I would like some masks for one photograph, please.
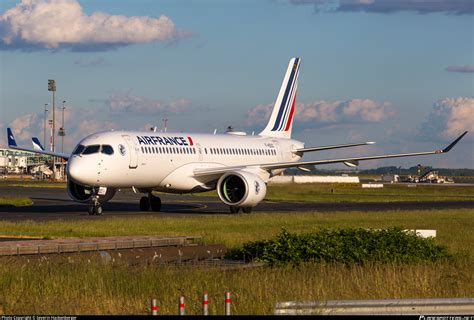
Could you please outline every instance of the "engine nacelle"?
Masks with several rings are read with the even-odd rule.
[[[92,197],[93,188],[81,185],[74,182],[70,179],[68,179],[67,189],[70,197],[74,200],[78,202],[89,202]],[[116,189],[112,188],[108,188],[104,195],[99,194],[98,199],[99,203],[104,203],[112,199],[116,192]]]
[[[260,177],[254,174],[244,171],[237,171],[224,174],[217,182],[217,191],[220,199],[226,204],[230,206],[241,207],[254,207],[263,200],[266,194],[266,185]]]

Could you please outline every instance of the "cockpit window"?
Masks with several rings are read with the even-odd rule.
[[[86,155],[89,154],[98,153],[100,148],[100,145],[91,145],[86,147],[82,154]]]
[[[112,155],[114,152],[113,148],[111,147],[113,146],[107,145],[102,145],[102,147],[101,152],[108,155]]]
[[[81,153],[85,148],[85,146],[81,145],[77,145],[76,149],[73,151],[73,155],[77,155]]]

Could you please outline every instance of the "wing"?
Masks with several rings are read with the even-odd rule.
[[[374,142],[364,142],[360,143],[346,144],[317,147],[302,148],[291,151],[296,154],[301,154],[306,152],[310,152],[326,150],[341,148],[353,147],[357,146],[368,145],[372,145],[376,143]]]
[[[64,158],[66,160],[68,159],[70,155],[63,153],[49,151],[36,149],[31,149],[20,147],[18,147],[12,132],[10,128],[7,128],[8,146],[11,149],[30,152],[40,154]]]
[[[382,155],[363,157],[359,157],[335,159],[295,162],[267,163],[269,164],[258,164],[247,166],[235,166],[227,167],[207,168],[195,169],[194,172],[195,176],[215,175],[224,173],[229,171],[238,170],[246,168],[252,168],[261,169],[269,171],[271,170],[313,165],[317,165],[337,163],[347,163],[352,164],[360,162],[358,161],[363,161],[379,159],[392,158],[416,156],[439,154],[446,153],[450,151],[467,133],[466,131],[449,145],[446,148],[439,150],[424,152],[397,154]]]

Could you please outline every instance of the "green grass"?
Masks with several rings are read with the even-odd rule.
[[[296,267],[261,268],[227,271],[214,267],[180,267],[153,265],[105,265],[97,261],[68,263],[60,263],[47,260],[17,263],[10,261],[0,264],[0,304],[6,314],[148,314],[150,298],[157,298],[160,314],[176,315],[178,296],[185,295],[186,315],[196,315],[201,313],[201,300],[204,290],[209,292],[209,310],[211,315],[223,314],[224,293],[229,290],[232,295],[232,313],[237,315],[248,314],[271,314],[276,301],[301,300],[374,299],[472,297],[474,293],[474,281],[471,261],[444,262],[421,264],[374,264],[345,266],[341,264],[309,263]]]
[[[474,243],[474,209],[445,209],[443,210],[427,210],[389,211],[380,213],[374,212],[369,213],[361,212],[334,212],[328,213],[316,212],[294,213],[267,213],[230,215],[216,214],[203,216],[165,217],[156,216],[133,218],[117,218],[77,220],[72,222],[67,220],[56,220],[43,222],[33,221],[0,221],[0,234],[11,236],[52,237],[50,238],[69,237],[116,236],[137,235],[185,235],[202,236],[206,243],[221,243],[229,247],[235,247],[245,242],[271,238],[280,232],[282,227],[292,232],[307,232],[320,228],[326,228],[331,229],[349,227],[376,228],[385,228],[398,226],[408,229],[437,229],[437,238],[440,242],[455,250],[474,250],[474,246],[466,246],[466,243]]]
[[[0,206],[25,206],[30,205],[33,203],[31,199],[26,197],[10,197],[6,198],[4,197],[0,197]]]
[[[217,267],[104,264],[95,260],[56,261],[48,259],[39,260],[2,258],[0,264],[0,309],[9,314],[147,314],[150,298],[158,298],[159,314],[176,314],[178,297],[182,294],[186,297],[187,314],[200,314],[200,297],[206,289],[209,293],[211,314],[223,314],[223,293],[228,290],[232,292],[234,314],[271,314],[276,301],[291,300],[371,299],[469,297],[474,295],[473,255],[474,251],[474,209],[452,209],[421,211],[395,211],[379,213],[349,212],[323,213],[270,213],[184,217],[114,218],[73,221],[50,221],[44,222],[22,221],[12,222],[0,221],[0,234],[45,237],[72,237],[126,235],[190,235],[203,236],[206,243],[223,243],[230,247],[237,247],[245,242],[271,238],[281,232],[281,228],[300,233],[322,228],[334,229],[347,227],[380,228],[398,226],[408,229],[437,229],[436,243],[446,245],[455,258],[436,262],[410,264],[376,263],[346,265],[337,263],[304,263],[297,267],[267,267],[237,270],[222,270]]]
[[[457,201],[461,200],[470,201],[474,201],[474,187],[440,186],[429,185],[429,186],[418,185],[415,187],[409,187],[406,185],[384,185],[384,187],[379,189],[363,189],[360,184],[292,184],[288,185],[269,185],[266,198],[268,200],[280,201],[284,200],[299,201],[336,202],[388,202],[411,201]]]
[[[271,201],[297,201],[336,202],[390,202],[413,201],[470,201],[474,202],[474,187],[470,186],[417,185],[411,185],[410,187],[404,184],[391,184],[379,189],[363,189],[360,184],[318,183],[313,184],[271,184],[267,186],[267,194],[265,199]],[[194,194],[195,196],[218,196],[214,190],[209,192]]]
[[[0,184],[0,188],[3,187],[15,187],[36,188],[66,188],[66,183],[62,182],[8,182]]]

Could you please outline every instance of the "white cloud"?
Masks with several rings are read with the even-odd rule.
[[[81,139],[94,132],[116,129],[119,127],[117,124],[108,120],[101,120],[98,116],[100,111],[94,108],[76,108],[67,106],[65,112],[65,125],[66,133],[65,150],[71,150],[72,144],[76,143]],[[16,118],[10,122],[9,126],[12,130],[18,144],[31,147],[31,138],[34,136],[38,137],[45,145],[45,148],[49,148],[50,127],[47,123],[46,136],[47,143],[43,142],[44,128],[44,115],[42,112],[35,114],[27,114]],[[57,136],[57,132],[62,124],[61,114],[57,109],[55,122],[56,132],[56,150],[60,150],[60,137]],[[50,112],[47,118],[51,118]]]
[[[317,12],[324,11],[336,11],[347,12],[362,11],[378,13],[389,13],[401,11],[412,11],[420,13],[425,13],[442,12],[454,14],[474,14],[474,2],[471,0],[291,0],[291,3],[299,5],[306,4],[310,4],[314,5]]]
[[[0,48],[23,49],[31,50],[40,49],[46,49],[69,48],[86,51],[93,50],[103,50],[119,46],[157,41],[170,41],[187,35],[184,32],[177,30],[172,20],[168,17],[163,15],[157,18],[145,16],[134,16],[130,17],[119,15],[111,15],[101,12],[95,12],[90,15],[85,14],[80,4],[75,0],[22,0],[19,4],[0,15]]]
[[[143,114],[152,114],[160,112],[169,112],[175,114],[181,113],[191,106],[191,101],[187,99],[181,99],[168,103],[162,101],[149,99],[144,97],[137,96],[130,91],[125,92],[116,92],[112,94],[107,98],[105,103],[108,107],[110,111],[115,113],[128,112]]]
[[[379,102],[369,99],[353,99],[345,101],[317,101],[309,103],[296,103],[295,120],[302,122],[311,123],[316,126],[350,122],[380,122],[394,115],[393,108],[389,102]],[[247,112],[247,125],[258,124],[263,124],[267,122],[270,116],[274,104],[269,104],[265,105],[258,105]]]
[[[465,138],[472,140],[474,132],[474,98],[462,97],[455,98],[446,98],[438,101],[434,104],[433,109],[422,126],[421,130],[422,134],[431,138],[441,138],[446,140],[450,140],[458,136],[465,131],[471,131]]]
[[[44,122],[41,121],[40,114],[28,114],[15,118],[10,124],[10,128],[11,128],[16,139],[20,140],[24,140],[30,138],[31,138],[30,129],[32,127],[38,127],[39,124]]]

